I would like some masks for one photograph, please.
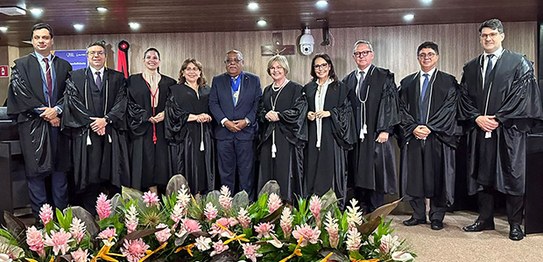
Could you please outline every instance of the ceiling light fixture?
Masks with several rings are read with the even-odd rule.
[[[43,13],[43,9],[39,8],[33,8],[29,9],[29,10],[34,17],[40,17]]]
[[[254,2],[249,2],[247,6],[247,8],[251,11],[255,11],[259,9],[259,7],[258,3]]]
[[[139,23],[135,22],[130,22],[128,23],[129,27],[133,30],[137,30],[140,29],[141,25]]]
[[[326,0],[320,0],[316,2],[315,5],[318,9],[326,9],[328,6],[328,1]]]
[[[0,32],[5,33],[7,32],[8,28],[9,27],[4,26],[0,26]]]
[[[418,0],[420,1],[422,5],[424,5],[428,6],[432,4],[433,0]]]
[[[9,16],[17,16],[26,15],[26,10],[18,6],[6,6],[4,7],[0,7],[0,13],[2,13]]]
[[[73,24],[74,29],[77,31],[82,31],[84,29],[84,25],[82,24],[76,23],[78,24]]]
[[[263,20],[265,19],[261,19],[257,21],[257,25],[260,27],[265,27],[267,25],[267,21]]]
[[[107,8],[103,7],[96,7],[96,10],[100,13],[105,13],[109,10]]]
[[[413,15],[415,14],[410,13],[408,14],[407,14],[403,16],[403,20],[406,22],[410,22],[413,21],[415,16]]]

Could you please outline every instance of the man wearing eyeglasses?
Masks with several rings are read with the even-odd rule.
[[[72,73],[65,95],[66,109],[63,127],[73,134],[74,166],[74,183],[76,192],[81,205],[91,213],[95,213],[94,205],[100,191],[112,194],[118,192],[121,185],[126,185],[130,182],[127,147],[125,133],[126,129],[125,114],[127,104],[126,83],[123,73],[105,67],[106,57],[105,41],[98,41],[89,45],[87,49],[87,55],[89,67],[77,70]]]
[[[250,199],[254,199],[254,181],[253,166],[254,162],[253,141],[257,130],[256,113],[259,101],[262,94],[261,86],[259,77],[255,75],[242,70],[244,65],[243,54],[237,50],[231,50],[226,53],[225,61],[226,73],[213,77],[209,98],[209,108],[218,124],[214,131],[217,142],[218,165],[221,183],[229,187],[231,191],[236,192],[236,185],[249,194]]]
[[[484,53],[465,64],[461,83],[462,95],[459,106],[459,119],[466,122],[469,154],[468,163],[468,193],[478,195],[479,216],[474,223],[462,229],[468,232],[475,232],[495,229],[493,209],[494,205],[494,195],[498,193],[505,194],[507,215],[510,227],[509,236],[510,240],[520,240],[525,237],[521,227],[524,205],[526,158],[526,136],[533,124],[543,118],[543,112],[539,89],[535,78],[532,63],[524,56],[502,48],[502,42],[505,38],[503,25],[499,19],[489,19],[479,26],[480,40]]]
[[[378,67],[372,64],[374,55],[371,43],[365,40],[359,40],[354,44],[353,53],[353,59],[357,65],[356,69],[346,76],[343,81],[349,89],[349,98],[354,111],[358,141],[349,153],[349,180],[353,183],[355,196],[365,208],[364,212],[371,212],[384,203],[384,193],[395,194],[396,182],[396,160],[390,137],[395,125],[399,123],[398,99],[396,86],[393,73],[386,69]]]
[[[15,65],[12,69],[10,84],[8,90],[7,113],[15,117],[18,125],[20,143],[25,163],[25,172],[31,205],[34,216],[38,217],[41,206],[47,203],[46,177],[50,177],[52,201],[53,206],[62,210],[68,205],[67,194],[67,180],[65,172],[69,167],[69,161],[60,158],[70,155],[68,144],[68,137],[59,132],[60,120],[63,116],[63,106],[62,98],[65,88],[65,82],[72,67],[68,62],[51,54],[53,43],[53,30],[49,24],[40,23],[33,26],[31,35],[34,52],[14,61]]]
[[[457,99],[459,91],[459,87],[455,77],[438,69],[439,52],[438,45],[432,42],[423,42],[417,49],[417,54],[420,70],[402,79],[400,83],[400,104],[401,120],[400,129],[402,134],[401,151],[401,166],[402,188],[413,210],[412,217],[402,223],[407,226],[412,226],[420,224],[426,224],[426,213],[425,198],[430,198],[430,211],[429,216],[432,230],[439,230],[443,228],[443,221],[447,207],[453,204],[454,200],[455,170],[455,150],[457,142],[455,131],[457,126],[456,121]]]

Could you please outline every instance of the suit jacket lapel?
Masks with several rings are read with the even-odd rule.
[[[30,86],[38,97],[41,102],[45,105],[47,105],[43,89],[43,83],[41,66],[38,61],[36,57],[32,54],[30,60],[29,58],[29,62],[28,69],[29,67],[28,73],[30,84]]]

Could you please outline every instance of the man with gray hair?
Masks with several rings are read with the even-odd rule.
[[[521,228],[524,205],[526,158],[526,134],[534,124],[543,119],[543,112],[539,89],[534,74],[532,63],[525,56],[502,48],[502,42],[505,37],[502,22],[497,19],[489,19],[479,26],[480,42],[484,52],[464,65],[461,83],[462,96],[459,105],[459,120],[464,120],[467,127],[468,147],[470,151],[468,155],[468,194],[478,194],[479,217],[474,223],[462,229],[468,232],[475,232],[494,229],[494,194],[499,193],[505,194],[507,215],[510,226],[509,239],[520,240],[525,236]]]
[[[231,191],[236,192],[236,179],[241,190],[245,190],[249,195],[250,199],[254,199],[254,176],[253,168],[254,160],[253,143],[257,130],[256,112],[262,92],[259,76],[243,71],[244,62],[242,53],[237,50],[231,50],[227,52],[224,62],[227,72],[213,78],[209,98],[209,107],[213,117],[218,123],[214,131],[217,142],[217,150],[219,171],[221,183],[229,187]]]
[[[354,149],[349,152],[349,180],[353,182],[355,196],[365,208],[365,212],[371,212],[384,203],[384,193],[395,194],[396,182],[396,160],[392,144],[389,137],[395,127],[400,121],[399,117],[398,94],[393,73],[386,69],[378,67],[372,64],[374,57],[373,49],[371,43],[365,40],[359,40],[354,44],[353,53],[353,59],[357,65],[356,69],[346,76],[343,81],[349,89],[349,95],[355,118],[358,142],[354,144]]]

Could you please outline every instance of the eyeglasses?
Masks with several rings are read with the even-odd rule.
[[[422,53],[418,54],[418,58],[421,59],[427,58],[432,59],[435,55],[436,57],[436,53],[431,52],[429,53]]]
[[[498,36],[500,34],[496,32],[491,32],[493,33],[485,34],[480,34],[480,36],[482,39],[486,39],[487,37],[494,38]]]
[[[88,54],[89,56],[93,56],[97,55],[98,56],[102,56],[106,54],[102,51],[89,51]]]
[[[321,64],[316,64],[313,66],[315,70],[318,70],[327,68],[328,64],[329,63],[325,63]]]
[[[242,60],[235,58],[237,59],[229,59],[224,61],[225,65],[226,64],[236,63],[236,64],[241,62]]]
[[[371,53],[373,52],[371,50],[368,50],[359,52],[358,51],[353,53],[353,56],[358,57],[365,57]]]
[[[271,71],[272,70],[277,71],[283,69],[283,67],[279,66],[277,67],[270,67],[269,70]]]

